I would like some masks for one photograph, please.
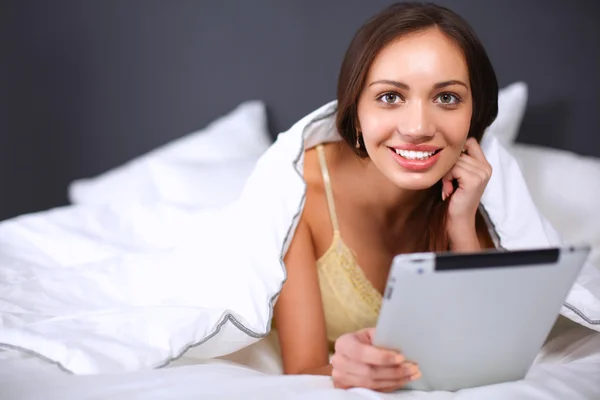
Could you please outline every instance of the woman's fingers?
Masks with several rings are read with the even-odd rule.
[[[335,387],[340,388],[345,388],[345,389],[357,387],[370,389],[380,391],[393,391],[401,388],[420,374],[415,374],[411,376],[407,376],[399,378],[387,380],[377,380],[364,376],[354,375],[335,370],[331,373],[333,378]]]
[[[467,154],[473,157],[479,161],[486,162],[487,164],[487,160],[477,140],[471,137],[467,139],[465,143],[464,148],[465,149]]]
[[[477,187],[483,185],[484,189],[491,176],[491,170],[489,171],[486,169],[468,162],[462,158],[455,164],[455,168],[460,168],[466,173],[463,180],[467,185]]]
[[[380,391],[395,391],[421,375],[417,364],[406,361],[403,355],[391,350],[382,349],[372,346],[374,330],[365,329],[360,331],[340,336],[335,344],[335,353],[331,359],[332,369],[332,379],[336,388],[345,388],[360,387]]]
[[[393,392],[400,389],[406,385],[407,384],[411,382],[421,378],[422,375],[421,372],[417,372],[417,373],[409,377],[398,385],[394,384],[389,386],[378,389],[378,391],[382,392],[387,393]]]
[[[351,375],[363,377],[377,381],[395,381],[405,379],[419,372],[418,366],[413,363],[407,362],[392,366],[376,366],[363,363],[342,354],[336,354],[332,359],[332,364],[334,368]]]
[[[489,179],[492,174],[492,168],[478,142],[473,138],[469,138],[465,144],[465,149],[467,150],[467,154],[463,154],[460,158],[467,162],[471,164],[476,165],[485,172]]]
[[[351,334],[340,337],[335,344],[335,351],[337,354],[341,354],[365,364],[368,364],[376,366],[391,366],[398,365],[405,361],[403,356],[399,353],[374,347],[372,344],[361,341],[358,335]]]
[[[484,173],[488,178],[491,177],[492,172],[492,168],[490,164],[486,160],[482,161],[475,158],[466,154],[462,154],[456,164],[460,163],[471,166],[476,169]]]
[[[477,187],[488,182],[491,172],[482,167],[478,161],[467,160],[468,156],[464,155],[457,162],[449,173],[443,178],[442,197],[444,200],[454,192],[454,188],[451,183],[453,179],[456,179],[460,188]]]
[[[486,172],[478,165],[469,162],[461,157],[457,162],[454,167],[460,167],[469,172],[479,177],[484,178],[486,177]]]

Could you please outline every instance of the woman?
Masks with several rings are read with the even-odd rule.
[[[372,344],[374,329],[391,260],[396,254],[424,251],[472,252],[494,246],[478,208],[481,197],[492,172],[479,145],[483,133],[496,117],[498,88],[494,71],[483,47],[467,23],[448,9],[432,5],[403,3],[393,5],[371,19],[357,33],[345,54],[338,80],[336,127],[343,140],[305,150],[304,173],[307,189],[305,208],[285,259],[288,277],[274,310],[285,371],[290,374],[331,374],[336,388],[365,387],[382,391],[393,391],[421,376],[417,364],[392,351],[375,348]],[[335,351],[329,363],[329,350]]]

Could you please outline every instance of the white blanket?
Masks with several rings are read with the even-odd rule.
[[[597,400],[600,396],[600,334],[582,327],[568,327],[546,345],[524,380],[516,382],[462,390],[455,393],[443,392],[399,392],[392,394],[382,394],[363,389],[335,390],[329,377],[307,376],[277,376],[276,352],[263,340],[230,357],[235,362],[216,360],[207,361],[195,359],[192,351],[168,368],[119,374],[88,376],[74,376],[51,367],[38,359],[25,356],[2,359],[0,352],[0,393],[5,399],[17,400],[47,399],[50,392],[53,398],[64,400],[79,400],[85,398],[116,400],[177,398],[182,399],[288,399],[333,400],[384,399],[397,400],[409,399],[420,400],[504,400],[508,399],[531,400]]]
[[[21,217],[0,224],[0,344],[40,355],[77,374],[111,373],[152,368],[167,364],[193,346],[200,357],[209,358],[228,354],[248,346],[267,334],[270,326],[273,305],[285,279],[285,270],[282,260],[293,234],[304,203],[305,185],[301,175],[304,149],[325,141],[339,140],[333,128],[334,103],[329,103],[296,123],[288,132],[282,134],[259,160],[237,201],[219,210],[197,211],[160,204],[137,204],[97,206],[74,206]],[[559,237],[534,207],[516,163],[492,136],[485,136],[482,146],[495,171],[482,200],[504,247],[510,249],[550,246],[560,243]],[[600,279],[595,268],[585,267],[561,311],[568,318],[593,329],[600,330]]]

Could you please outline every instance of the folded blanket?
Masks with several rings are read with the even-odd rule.
[[[302,177],[303,151],[319,143],[339,140],[334,127],[335,101],[306,116],[278,138],[259,160],[250,175],[238,200],[220,209],[193,211],[163,204],[89,205],[71,206],[17,218],[0,223],[0,345],[34,353],[78,374],[111,373],[164,366],[194,345],[196,357],[216,357],[234,352],[255,342],[269,332],[273,307],[286,277],[283,258],[296,228],[305,201],[305,184]],[[559,236],[535,208],[516,163],[493,136],[486,134],[481,146],[495,171],[481,200],[502,247],[511,250],[559,245]],[[600,331],[600,275],[595,268],[586,266],[570,293],[561,313],[574,321]]]

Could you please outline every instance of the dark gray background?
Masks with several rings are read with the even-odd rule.
[[[392,1],[378,0],[301,1],[267,0],[240,1],[78,0],[1,0],[0,5],[0,185],[0,219],[66,204],[66,185],[73,179],[94,175],[196,129],[248,99],[264,99],[269,109],[272,133],[284,130],[300,117],[334,97],[339,63],[354,32],[365,20]],[[447,0],[437,2],[456,10],[472,24],[488,50],[502,87],[518,79],[529,83],[530,99],[519,140],[600,156],[600,51],[600,1],[532,0],[489,1]]]

